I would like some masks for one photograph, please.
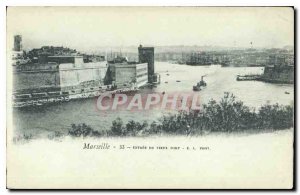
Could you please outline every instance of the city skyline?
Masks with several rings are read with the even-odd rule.
[[[22,34],[24,49],[38,48],[45,45],[62,46],[74,48],[85,51],[101,47],[128,47],[141,44],[155,46],[174,46],[178,45],[193,46],[204,46],[254,48],[268,48],[289,46],[293,46],[294,40],[294,31],[291,20],[293,12],[293,8],[241,7],[237,8],[205,7],[135,7],[116,7],[112,8],[106,7],[89,7],[85,8],[73,7],[62,7],[58,8],[50,7],[8,7],[7,12],[8,16],[13,15],[7,21],[7,32],[14,34]]]

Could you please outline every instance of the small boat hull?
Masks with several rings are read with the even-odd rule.
[[[201,88],[198,86],[193,86],[193,91],[201,91]]]

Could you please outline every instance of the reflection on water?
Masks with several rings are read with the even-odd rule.
[[[161,76],[161,84],[152,89],[142,89],[141,93],[157,92],[162,93],[162,92],[171,93],[177,92],[188,93],[192,92],[192,86],[196,84],[200,80],[202,75],[207,75],[204,79],[207,83],[207,87],[199,91],[201,103],[205,103],[211,99],[219,100],[225,92],[232,92],[238,99],[243,101],[247,106],[258,107],[266,103],[272,104],[277,103],[285,105],[293,104],[294,90],[293,85],[279,84],[273,84],[256,81],[236,81],[236,75],[241,74],[256,74],[264,72],[262,67],[229,67],[223,68],[217,65],[207,66],[190,66],[173,64],[162,62],[156,62],[155,66],[156,70]],[[96,130],[107,129],[111,125],[111,121],[120,116],[125,122],[131,119],[138,120],[154,120],[164,113],[161,111],[154,110],[142,111],[100,111],[96,109],[96,99],[85,99],[83,100],[78,100],[33,110],[14,110],[13,114],[14,122],[14,128],[16,132],[34,132],[34,133],[46,131],[66,131],[70,124],[75,123],[85,123],[90,125]],[[290,94],[285,94],[286,90]]]

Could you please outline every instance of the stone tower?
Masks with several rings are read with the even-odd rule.
[[[139,56],[139,63],[148,63],[148,82],[150,83],[154,82],[155,78],[154,63],[154,47],[143,47],[141,44],[138,48]]]

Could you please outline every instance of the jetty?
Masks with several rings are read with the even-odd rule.
[[[236,80],[239,81],[250,81],[255,80],[257,81],[262,80],[262,75],[237,75]]]

